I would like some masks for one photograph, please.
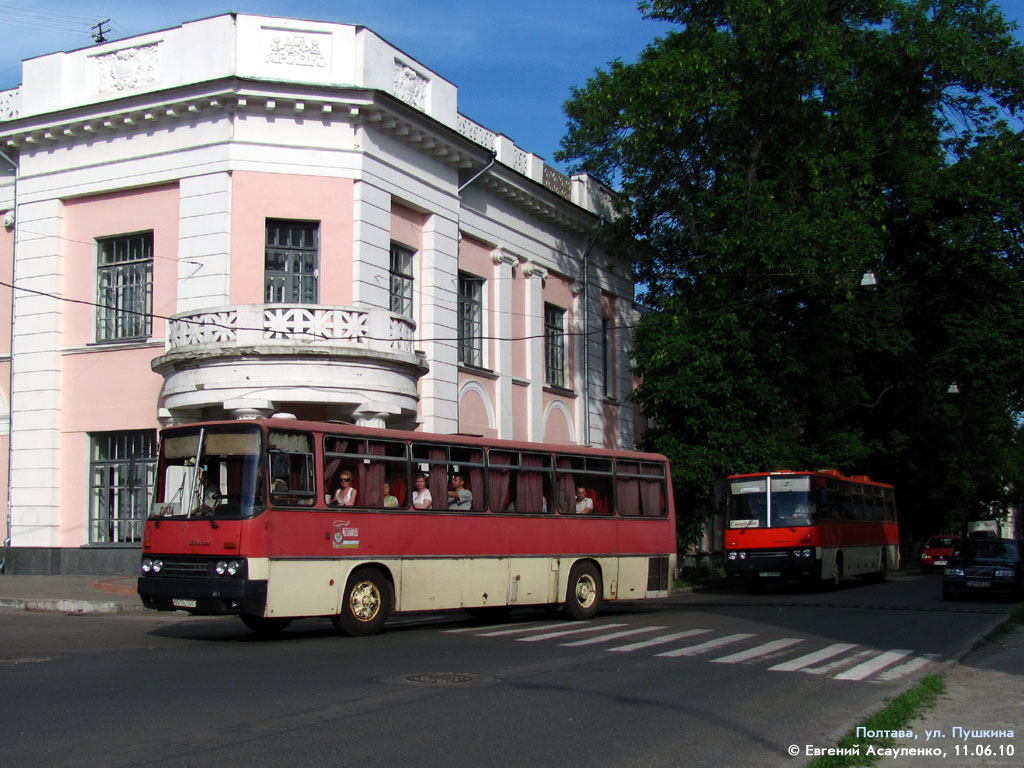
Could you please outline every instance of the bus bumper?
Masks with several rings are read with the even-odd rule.
[[[138,593],[144,605],[149,608],[162,611],[184,611],[194,615],[229,615],[246,614],[256,616],[263,616],[267,594],[267,582],[244,579],[166,577],[147,575],[138,578]]]
[[[725,569],[727,576],[745,577],[749,580],[760,579],[782,580],[791,579],[817,580],[821,578],[822,564],[819,559],[798,557],[788,552],[766,556],[749,557],[743,560],[726,560]]]

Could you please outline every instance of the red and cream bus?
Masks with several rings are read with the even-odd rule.
[[[889,569],[899,566],[898,532],[892,485],[875,482],[866,476],[843,477],[836,469],[812,472],[783,471],[730,476],[726,479],[728,500],[725,528],[726,575],[745,576],[754,590],[765,580],[798,579],[809,585],[824,583],[836,587],[844,576],[857,576],[885,581]]]
[[[146,607],[204,615],[236,614],[254,631],[277,632],[297,617],[330,617],[340,631],[358,636],[378,632],[391,611],[488,610],[527,605],[560,605],[571,618],[591,619],[603,601],[668,596],[676,559],[676,534],[669,468],[664,457],[652,454],[384,430],[278,418],[193,424],[163,429],[154,501],[145,528],[138,591]]]

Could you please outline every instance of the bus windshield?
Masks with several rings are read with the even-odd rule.
[[[262,509],[263,503],[258,480],[262,440],[260,428],[253,426],[213,427],[165,431],[162,441],[154,500],[149,517],[156,519],[189,519],[193,518],[224,519],[250,517]]]
[[[733,529],[746,528],[790,527],[811,525],[810,478],[806,476],[793,477],[777,477],[737,480],[731,482],[728,512],[728,527]]]

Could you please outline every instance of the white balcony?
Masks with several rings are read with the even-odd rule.
[[[151,361],[153,370],[165,377],[160,400],[162,418],[177,421],[224,416],[240,416],[312,406],[318,418],[342,419],[380,426],[411,427],[415,424],[418,400],[417,381],[428,370],[424,357],[413,348],[414,321],[386,310],[316,305],[261,304],[217,307],[177,314],[169,320],[165,354]]]

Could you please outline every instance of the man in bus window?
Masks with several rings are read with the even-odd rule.
[[[587,488],[580,486],[576,488],[576,514],[588,514],[592,512],[594,508],[594,500],[587,496]]]
[[[427,477],[423,474],[418,474],[414,481],[414,489],[412,495],[413,508],[418,509],[430,509],[432,502],[432,496],[427,486]]]
[[[461,474],[457,473],[452,475],[450,486],[448,493],[449,501],[449,509],[462,510],[468,510],[472,508],[472,493],[464,487],[464,479]]]

